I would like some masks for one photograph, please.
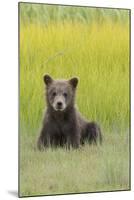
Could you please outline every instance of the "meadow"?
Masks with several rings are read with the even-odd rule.
[[[54,7],[37,5],[32,6],[21,3],[20,6],[20,131],[19,135],[20,145],[20,196],[55,194],[119,190],[126,190],[130,189],[129,171],[129,108],[129,53],[129,12],[126,10],[91,9],[67,7],[66,9],[59,6]],[[73,150],[68,151],[63,148],[52,149],[42,152],[37,151],[36,143],[42,121],[43,111],[46,107],[43,77],[45,73],[49,74],[54,78],[69,78],[75,76],[79,76],[79,83],[77,91],[76,103],[81,113],[88,119],[97,121],[100,125],[103,132],[103,142],[102,146],[86,145],[78,150]]]

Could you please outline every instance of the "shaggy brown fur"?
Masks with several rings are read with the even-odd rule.
[[[94,122],[89,122],[81,116],[77,109],[75,107],[75,95],[76,89],[78,82],[78,78],[75,77],[69,80],[53,80],[49,75],[45,75],[44,77],[44,81],[46,86],[46,93],[47,109],[44,116],[43,123],[39,138],[38,139],[38,148],[42,150],[42,147],[55,146],[62,146],[66,145],[69,149],[71,145],[72,147],[77,148],[82,144],[84,144],[86,140],[90,143],[95,142],[93,143],[97,143],[97,139],[99,139],[101,143],[102,139],[101,131],[98,125]]]

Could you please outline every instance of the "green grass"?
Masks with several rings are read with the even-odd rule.
[[[68,23],[50,24],[47,28],[36,24],[32,24],[25,26],[21,24],[20,35],[20,103],[21,109],[20,113],[21,121],[31,128],[38,128],[40,122],[42,117],[42,110],[45,104],[44,99],[44,93],[43,74],[47,73],[56,78],[69,78],[73,76],[78,76],[80,80],[77,93],[77,103],[80,110],[87,118],[101,122],[102,127],[109,129],[112,128],[128,128],[129,102],[129,43],[128,26],[124,27],[119,24],[114,25],[109,23],[102,25],[95,24],[91,27],[86,25],[75,23],[77,24]]]
[[[103,146],[89,146],[88,144],[78,150],[74,150],[68,151],[65,149],[57,148],[59,149],[49,149],[43,152],[38,151],[35,145],[35,138],[31,137],[30,138],[24,137],[21,138],[20,157],[21,166],[20,175],[20,196],[37,195],[59,194],[70,193],[90,192],[101,191],[126,190],[129,189],[129,161],[128,136],[125,135],[121,137],[116,133],[107,137],[105,139]]]
[[[114,17],[100,22],[97,18],[90,23],[86,19],[82,21],[72,15],[73,17],[68,20],[65,16],[64,20],[54,20],[59,10],[55,12],[55,17],[50,19],[51,10],[48,11],[47,25],[40,19],[42,15],[37,8],[38,17],[31,17],[35,20],[30,20],[26,13],[24,17],[21,9],[20,32],[20,191],[21,195],[54,194],[58,193],[79,192],[84,192],[108,190],[118,190],[129,189],[129,52],[129,36],[128,11],[122,11],[119,16],[125,16],[125,23],[118,19],[115,21]],[[78,76],[80,81],[78,86],[76,102],[80,111],[87,119],[99,122],[103,131],[104,141],[102,146],[84,146],[77,151],[75,150],[66,151],[65,149],[50,149],[44,152],[39,152],[36,148],[36,142],[42,119],[43,111],[46,106],[44,95],[44,89],[43,76],[46,72],[54,78],[69,78],[74,76]],[[73,12],[70,7],[70,11],[65,11],[66,13]],[[78,13],[82,14],[82,10],[77,10]],[[91,14],[94,16],[97,11]]]
[[[97,21],[98,23],[102,23],[108,20],[108,21],[116,23],[118,22],[123,24],[127,22],[128,22],[128,14],[129,12],[127,8],[126,10],[118,9],[95,8],[87,7],[75,6],[55,5],[38,4],[20,3],[20,8],[21,22],[26,23],[27,25],[28,21],[30,23],[34,22],[35,23],[49,25],[49,24],[52,20],[54,23],[68,21],[79,22],[91,24]]]

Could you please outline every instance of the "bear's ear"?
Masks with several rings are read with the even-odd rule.
[[[47,74],[43,76],[43,79],[45,83],[47,86],[51,84],[53,81],[53,79]]]
[[[74,88],[76,88],[78,83],[78,78],[76,77],[74,77],[70,79],[69,82],[72,86]]]

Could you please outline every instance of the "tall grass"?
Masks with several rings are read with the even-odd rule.
[[[128,10],[116,9],[96,8],[75,6],[55,5],[50,5],[36,4],[20,3],[21,7],[20,8],[21,22],[25,23],[29,22],[30,24],[31,22],[38,23],[43,23],[47,25],[52,21],[55,23],[59,22],[70,21],[77,22],[86,23],[90,24],[95,22],[102,23],[106,21],[108,21],[116,23],[127,23],[128,21],[128,15],[129,11]]]
[[[21,195],[49,194],[73,192],[81,192],[124,189],[129,189],[129,139],[128,135],[129,123],[129,26],[128,20],[129,16],[127,10],[117,10],[76,8],[56,6],[52,7],[44,5],[25,4],[21,3],[20,11],[20,158],[20,187]],[[43,75],[46,73],[50,74],[53,78],[69,78],[75,76],[79,76],[79,82],[76,101],[80,111],[87,119],[99,122],[103,131],[104,142],[102,147],[86,146],[77,151],[72,150],[67,152],[63,149],[49,150],[43,153],[38,152],[35,146],[39,128],[42,120],[43,110],[46,106],[44,91]]]
[[[21,25],[20,36],[20,102],[21,110],[20,114],[21,120],[26,126],[38,128],[42,115],[42,110],[45,106],[44,97],[44,86],[42,77],[44,73],[48,73],[55,78],[69,78],[73,76],[78,76],[80,80],[77,93],[77,104],[81,112],[89,119],[99,121],[102,125],[102,127],[107,128],[124,129],[128,127],[129,113],[129,39],[128,26],[124,27],[119,24],[106,23],[102,25],[95,24],[90,26],[79,23],[73,24],[68,22],[63,24],[59,23],[55,24],[51,23],[48,27],[42,26],[35,24],[25,25]]]

